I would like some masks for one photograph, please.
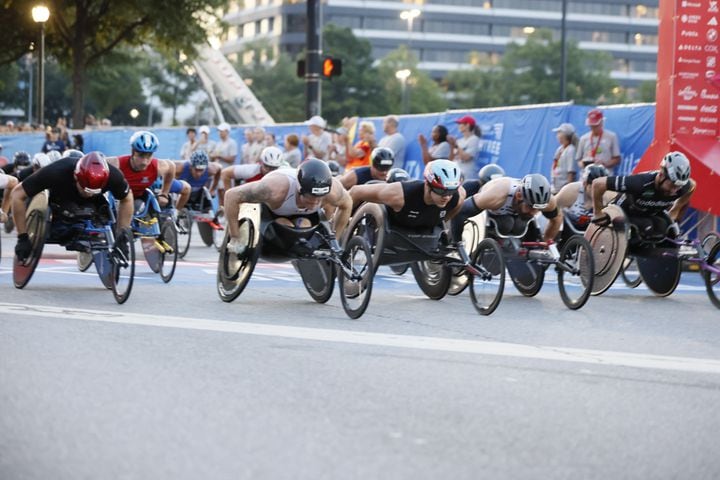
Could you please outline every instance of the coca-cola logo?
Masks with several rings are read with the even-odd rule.
[[[697,97],[698,93],[693,89],[689,86],[686,86],[686,87],[679,91],[678,92],[678,96],[682,97],[684,101],[689,101],[696,97]]]
[[[720,94],[710,92],[706,89],[702,89],[700,93],[700,98],[706,100],[720,100]]]
[[[713,129],[707,129],[703,128],[693,127],[692,132],[695,135],[706,135],[715,136],[717,131]]]
[[[700,109],[700,112],[705,113],[717,113],[718,111],[718,106],[716,105],[702,105]]]

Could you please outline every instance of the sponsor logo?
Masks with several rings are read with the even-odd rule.
[[[718,24],[717,18],[716,17],[712,17],[708,22],[707,25],[712,26],[717,26]]]
[[[705,45],[704,50],[705,52],[712,53],[718,53],[718,46],[716,45]]]
[[[702,89],[700,96],[701,99],[710,100],[720,100],[720,94],[710,92],[706,89]]]
[[[681,33],[681,37],[697,38],[699,37],[699,33],[697,31],[691,30],[682,30]]]
[[[678,51],[691,51],[689,52],[695,51],[699,52],[702,51],[702,47],[700,45],[682,44],[678,46]]]
[[[700,112],[705,113],[717,113],[718,111],[718,105],[702,105],[700,109]]]
[[[699,77],[699,73],[695,72],[679,72],[678,75],[681,78],[687,80],[691,80],[696,79]]]
[[[714,68],[716,65],[717,61],[717,57],[713,56],[708,56],[706,59],[706,67],[710,68]]]
[[[698,107],[695,105],[688,105],[681,104],[677,105],[677,110],[682,111],[697,111]]]
[[[694,116],[678,116],[678,121],[685,122],[694,122],[696,121],[696,117]]]
[[[312,187],[311,190],[311,194],[315,196],[322,196],[328,194],[330,191],[330,187],[326,186],[327,187]]]
[[[716,0],[710,0],[708,10],[708,12],[712,13],[716,13],[720,12],[719,2]]]
[[[693,89],[689,86],[686,86],[685,88],[679,91],[677,95],[683,98],[686,102],[691,100],[696,97],[697,97],[698,93]]]
[[[715,136],[717,131],[713,129],[709,129],[703,128],[693,127],[692,132],[692,134],[697,135],[706,135]]]
[[[685,126],[681,126],[677,128],[677,133],[682,134],[688,134],[690,133],[689,129]]]
[[[682,56],[678,58],[678,63],[693,64],[699,64],[702,62],[698,59],[683,57]]]
[[[696,24],[701,20],[701,15],[693,14],[687,15],[689,14],[684,14],[680,16],[681,23]]]
[[[705,74],[706,78],[710,79],[714,77],[716,72],[712,70],[707,70]]]
[[[683,2],[682,0],[682,7],[691,8],[699,8],[701,7],[701,3],[699,2],[688,1],[684,0]]]
[[[700,123],[708,123],[717,124],[718,122],[718,118],[716,117],[700,117]]]
[[[706,34],[707,40],[711,42],[716,42],[718,39],[718,30],[714,29],[709,29]]]

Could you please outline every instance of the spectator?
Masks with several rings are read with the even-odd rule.
[[[602,111],[598,109],[594,109],[588,112],[585,124],[590,127],[590,131],[583,135],[580,139],[578,148],[576,154],[576,159],[581,170],[589,164],[597,164],[607,167],[610,176],[614,174],[614,169],[621,161],[619,142],[617,136],[614,132],[603,128],[604,118]]]
[[[226,166],[235,164],[238,150],[236,141],[230,137],[231,127],[226,123],[224,122],[217,126],[220,138],[220,141],[215,144],[215,147],[211,155],[211,160],[220,162]]]
[[[383,122],[383,130],[386,135],[379,141],[378,146],[388,148],[394,152],[394,168],[400,168],[404,167],[406,143],[404,136],[398,132],[399,120],[397,116],[393,115],[387,115]]]
[[[241,164],[252,164],[250,157],[250,152],[254,141],[253,130],[250,128],[246,128],[243,133],[244,133],[244,142],[241,147]]]
[[[447,140],[451,147],[449,159],[455,161],[458,165],[465,179],[473,179],[477,176],[478,170],[475,161],[480,150],[480,145],[482,132],[472,116],[466,115],[456,121],[460,132],[462,136],[456,140],[454,136],[448,136]]]
[[[274,133],[267,132],[264,137],[264,141],[265,147],[272,146],[277,146],[276,138]]]
[[[578,140],[574,126],[569,123],[564,123],[551,131],[556,132],[558,141],[560,145],[557,149],[554,155],[551,173],[551,185],[553,194],[557,194],[564,185],[574,182],[576,177],[575,161],[576,147]]]
[[[295,134],[290,134],[285,137],[284,148],[285,146],[285,151],[283,154],[282,159],[284,163],[293,168],[297,168],[302,160],[302,156],[299,147],[299,137]]]
[[[84,139],[83,135],[78,133],[72,136],[73,141],[72,144],[71,148],[84,152]]]
[[[351,146],[349,137],[346,135],[342,136],[345,140],[347,162],[345,166],[346,171],[359,167],[370,166],[371,151],[378,145],[375,139],[375,128],[372,122],[368,121],[362,121],[359,126],[358,131],[358,136],[359,140],[356,144]]]
[[[100,127],[103,128],[108,128],[112,127],[112,121],[108,118],[103,118],[100,122]]]
[[[97,121],[93,114],[87,113],[89,114],[86,114],[84,122],[86,127],[93,127],[97,125]]]
[[[321,117],[317,115],[312,117],[304,124],[308,126],[311,135],[302,137],[302,141],[305,147],[304,158],[313,157],[327,161],[329,160],[330,146],[332,142],[332,136],[324,130],[326,126],[326,121]]]
[[[197,141],[196,150],[200,150],[204,151],[209,155],[215,148],[215,142],[209,139],[210,131],[209,126],[204,125],[199,128],[199,137]]]
[[[422,134],[418,134],[418,142],[419,142],[424,164],[437,159],[448,159],[450,155],[450,146],[447,140],[448,132],[447,128],[442,125],[435,125],[432,130],[431,135],[433,142],[432,146],[428,147],[426,137]]]
[[[9,163],[9,159],[6,157],[2,155],[3,146],[0,143],[0,168],[4,167],[5,166]]]
[[[180,157],[183,160],[189,160],[192,153],[197,147],[197,137],[196,139],[197,132],[195,128],[191,127],[186,130],[186,134],[187,140],[181,148]]]
[[[59,151],[60,153],[64,152],[67,147],[65,143],[59,139],[60,132],[61,133],[59,128],[52,128],[48,127],[49,131],[46,135],[46,140],[43,145],[41,149],[43,153],[54,150]]]
[[[9,120],[7,121],[6,121],[5,125],[8,132],[14,132],[15,130],[15,125],[13,121]]]
[[[248,157],[250,164],[255,164],[260,162],[260,157],[265,147],[265,129],[261,127],[255,127],[252,132],[253,141],[249,148]]]

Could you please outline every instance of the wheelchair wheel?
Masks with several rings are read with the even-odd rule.
[[[30,281],[36,269],[42,254],[46,238],[48,222],[47,221],[47,209],[36,208],[29,211],[26,222],[27,231],[32,247],[31,253],[24,261],[20,262],[16,256],[14,256],[13,271],[13,281],[16,288],[21,289]]]
[[[161,255],[160,267],[159,272],[163,282],[168,283],[172,278],[174,274],[178,257],[178,236],[177,229],[173,221],[169,219],[164,221],[161,227],[161,236],[160,238],[164,243],[163,247],[170,247],[171,251],[165,250]]]
[[[505,264],[501,249],[494,239],[487,238],[481,241],[477,246],[471,258],[473,267],[480,271],[480,275],[469,275],[470,298],[476,310],[482,315],[490,315],[495,311],[501,301],[505,283]]]
[[[559,291],[564,304],[570,309],[576,310],[582,307],[587,301],[591,293],[594,275],[594,263],[592,255],[592,248],[588,241],[576,234],[565,241],[560,251],[560,257],[558,261],[557,270]]]
[[[162,254],[157,244],[157,239],[153,237],[140,237],[140,245],[147,263],[153,273],[159,273],[161,268],[162,260]]]
[[[367,240],[373,253],[373,266],[377,271],[384,243],[385,231],[385,211],[380,205],[373,203],[364,203],[354,214],[346,231],[345,237],[346,241],[356,235],[361,236]]]
[[[219,251],[223,241],[225,234],[225,222],[226,224],[225,218],[223,214],[218,214],[216,218],[216,223],[223,228],[213,228],[213,244],[218,251]]]
[[[188,210],[185,208],[178,212],[176,222],[178,238],[178,256],[180,259],[184,258],[188,251],[191,241],[192,223],[192,218]]]
[[[703,275],[708,295],[712,303],[718,308],[720,308],[720,274],[712,272],[708,270],[703,270]],[[715,244],[710,251],[706,259],[707,264],[717,269],[720,269],[720,243],[715,243]]]
[[[341,300],[345,312],[352,319],[356,319],[363,315],[369,303],[371,296],[374,270],[371,248],[366,239],[355,235],[348,242],[342,255],[342,262],[343,268],[338,267],[338,276]],[[352,273],[353,278],[349,278],[345,268]]]
[[[200,235],[201,239],[205,245],[209,247],[214,245],[214,230],[210,223],[206,221],[198,221],[197,224],[198,231]]]
[[[88,269],[93,263],[93,257],[91,252],[77,252],[77,257],[76,259],[77,263],[77,267],[80,272],[84,272],[88,270]]]
[[[390,268],[393,273],[397,275],[402,275],[408,270],[409,266],[409,264],[402,264],[400,265],[391,265]]]
[[[115,300],[119,304],[123,304],[129,297],[133,287],[135,267],[135,259],[134,238],[128,238],[124,236],[120,236],[116,240],[114,248],[107,253],[110,262],[112,266],[112,289]]]
[[[515,259],[505,262],[512,281],[517,290],[524,296],[531,297],[537,295],[542,287],[544,280],[545,268],[541,265],[526,260]]]
[[[642,279],[638,270],[637,262],[633,256],[629,256],[624,259],[622,268],[620,273],[622,278],[626,285],[631,288],[635,288],[642,283]]]
[[[411,265],[411,269],[418,285],[425,295],[429,298],[435,300],[441,300],[448,292],[452,275],[450,269],[442,262],[429,261],[413,262]]]
[[[714,232],[710,232],[705,236],[701,242],[701,248],[706,252],[710,252],[713,246],[720,242],[720,236]]]
[[[470,282],[469,276],[463,268],[452,268],[451,271],[451,277],[450,284],[448,290],[448,295],[455,296],[459,295],[461,293],[466,289]]]
[[[303,260],[297,260],[293,262],[301,276],[305,287],[310,296],[318,303],[326,303],[331,297],[334,290],[335,278],[335,270],[333,264],[326,260],[319,260],[305,259]]]
[[[217,284],[217,290],[222,302],[232,302],[241,294],[249,281],[260,254],[260,243],[253,220],[247,218],[241,218],[238,227],[241,238],[247,238],[248,242],[244,253],[240,255],[227,251],[227,245],[230,238],[227,232],[221,246],[218,265]]]
[[[677,254],[677,248],[670,249],[658,249],[654,251],[649,256],[641,255],[636,256],[639,272],[644,283],[653,294],[660,297],[666,297],[673,293],[678,285],[682,271],[682,263]]]

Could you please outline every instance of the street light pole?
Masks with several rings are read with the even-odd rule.
[[[44,35],[44,26],[49,18],[49,9],[43,5],[32,7],[32,16],[34,21],[40,24],[40,36],[38,70],[38,122],[40,125],[44,125]]]
[[[401,113],[403,114],[407,113],[408,106],[407,85],[407,81],[411,74],[411,70],[407,69],[402,69],[395,73],[396,78],[401,81]]]
[[[562,0],[561,34],[561,54],[560,85],[560,97],[561,101],[565,101],[567,96],[566,91],[566,72],[567,56],[566,37],[567,31],[566,27],[567,7],[567,0]]]
[[[34,69],[32,59],[32,53],[28,53],[26,56],[26,64],[28,71],[28,105],[27,109],[28,121],[28,125],[32,125],[33,111],[33,71]]]

